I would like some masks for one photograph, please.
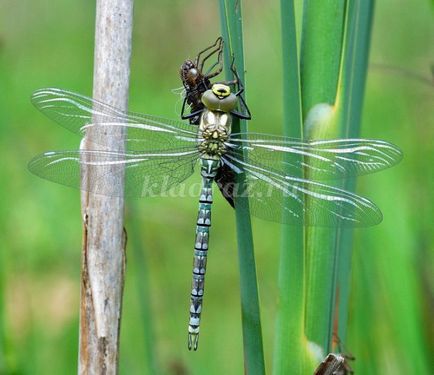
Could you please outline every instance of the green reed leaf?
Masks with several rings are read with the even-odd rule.
[[[238,197],[236,201],[236,221],[239,259],[242,318],[245,374],[265,374],[265,368],[262,339],[259,300],[253,244],[253,240],[250,217],[248,198]],[[220,13],[222,33],[225,43],[225,70],[227,79],[234,79],[230,70],[231,61],[234,56],[236,69],[244,84],[244,67],[242,21],[241,0],[220,0]],[[246,131],[247,125],[245,121],[234,120],[233,131]],[[242,184],[243,180],[238,182]]]
[[[305,300],[305,279],[304,232],[303,227],[292,226],[290,227],[282,227],[282,243],[279,264],[279,301],[275,334],[273,374],[304,374],[306,369],[305,358],[304,314]],[[284,111],[283,126],[284,134],[290,137],[301,138],[303,133],[302,126],[301,101],[295,15],[294,10],[294,2],[290,0],[281,0],[281,22],[283,69],[283,107]],[[297,163],[296,159],[289,163]]]

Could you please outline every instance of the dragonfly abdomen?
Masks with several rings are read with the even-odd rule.
[[[202,187],[199,200],[199,206],[197,222],[193,263],[192,282],[191,294],[190,315],[188,331],[188,348],[197,350],[201,315],[204,291],[204,287],[209,239],[209,231],[211,224],[211,209],[213,200],[212,189],[212,184],[215,177],[220,166],[219,160],[209,159],[201,159],[201,164]]]

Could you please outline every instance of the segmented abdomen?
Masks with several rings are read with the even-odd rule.
[[[196,230],[193,264],[192,283],[191,293],[190,316],[188,331],[188,348],[197,350],[200,324],[200,320],[202,309],[207,258],[209,239],[209,231],[211,224],[211,207],[213,199],[212,192],[212,184],[218,170],[220,164],[219,160],[202,159],[201,176],[202,174],[202,187],[199,202],[199,206]]]

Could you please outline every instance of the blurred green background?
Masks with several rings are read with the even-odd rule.
[[[42,116],[30,104],[29,97],[34,89],[51,86],[70,89],[87,95],[91,93],[93,61],[94,2],[58,0],[23,1],[1,0],[0,5],[0,177],[0,225],[1,229],[0,278],[0,374],[73,374],[77,372],[81,237],[81,225],[79,192],[38,179],[26,170],[26,163],[34,155],[45,150],[78,148],[80,139]],[[432,362],[434,343],[433,313],[434,301],[434,214],[434,144],[433,79],[430,67],[434,60],[434,34],[433,7],[429,0],[383,0],[376,7],[362,130],[363,137],[389,140],[402,148],[406,158],[396,168],[359,179],[358,192],[373,199],[384,212],[384,222],[377,227],[355,231],[355,239],[348,337],[345,348],[357,358],[353,366],[357,374],[433,374]],[[238,270],[233,212],[220,197],[216,198],[207,281],[205,307],[199,351],[192,354],[186,348],[191,266],[197,198],[173,198],[167,197],[128,202],[126,225],[129,233],[128,258],[122,323],[120,373],[125,374],[148,374],[147,357],[152,356],[156,374],[241,374],[243,369]],[[179,117],[182,99],[171,90],[181,87],[177,70],[185,58],[191,58],[220,35],[217,2],[209,0],[136,2],[130,96],[130,109],[171,118]],[[254,117],[249,130],[280,134],[282,116],[281,93],[280,18],[278,1],[252,0],[244,3],[244,22],[247,98]],[[254,219],[253,224],[267,370],[271,368],[274,321],[276,308],[278,255],[281,227]],[[296,10],[301,14],[301,0]]]

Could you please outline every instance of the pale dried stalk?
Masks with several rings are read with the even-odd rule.
[[[88,179],[97,179],[102,183],[116,186],[118,197],[110,197],[89,193],[82,193],[82,212],[85,219],[83,241],[80,325],[79,374],[118,374],[119,341],[125,260],[125,237],[123,229],[124,206],[123,189],[123,171],[115,166],[112,174],[98,176],[98,168],[88,168],[83,171],[83,190],[85,190]],[[94,73],[94,82],[93,97],[122,110],[127,110],[130,68],[133,0],[97,0],[95,38]],[[105,131],[95,129],[87,132],[83,145],[87,149],[99,149],[122,150],[124,146],[124,133],[121,129]],[[94,117],[94,123],[99,120]]]

